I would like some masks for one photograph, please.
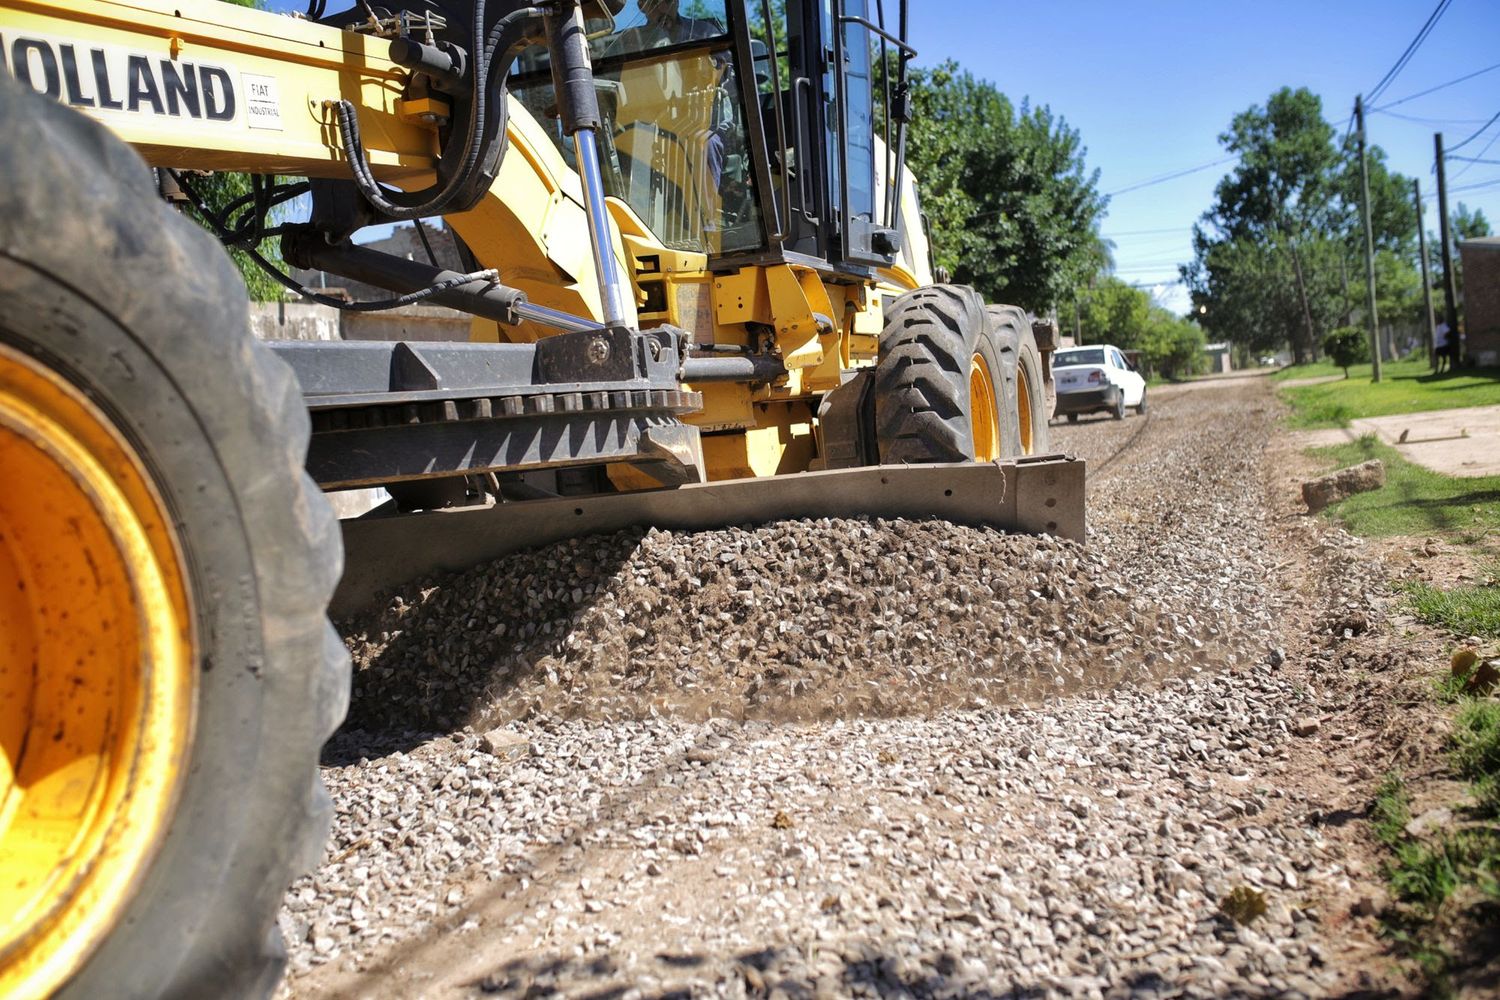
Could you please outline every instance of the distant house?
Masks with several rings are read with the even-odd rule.
[[[1485,367],[1500,367],[1500,237],[1484,237],[1464,241],[1458,244],[1462,260],[1464,315],[1464,351],[1467,363]]]
[[[1208,369],[1210,373],[1226,373],[1232,371],[1231,354],[1231,349],[1228,342],[1205,344],[1204,351],[1209,361]]]

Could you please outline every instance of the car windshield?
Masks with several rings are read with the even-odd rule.
[[[1086,365],[1105,365],[1104,349],[1100,348],[1056,352],[1054,355],[1052,365],[1056,368]]]

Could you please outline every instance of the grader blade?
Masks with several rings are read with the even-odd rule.
[[[336,620],[359,612],[396,586],[430,574],[461,570],[513,552],[576,536],[607,533],[638,526],[690,531],[791,519],[840,517],[939,518],[974,526],[988,525],[1012,532],[1052,534],[1082,542],[1085,528],[1084,500],[1085,462],[1069,456],[1049,455],[984,463],[878,466],[688,485],[673,489],[578,497],[563,497],[409,514],[378,514],[342,521],[346,566],[330,610]]]

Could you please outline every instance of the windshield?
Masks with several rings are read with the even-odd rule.
[[[606,125],[599,139],[606,193],[626,201],[652,232],[670,248],[713,254],[758,248],[764,244],[764,234],[751,174],[743,107],[735,71],[723,0],[630,0],[609,29],[608,22],[590,22],[590,38],[600,109]],[[561,133],[545,48],[536,45],[519,59],[510,91],[547,130],[570,165],[575,163],[571,142]]]
[[[1093,349],[1082,349],[1056,352],[1053,357],[1052,366],[1055,368],[1085,365],[1105,365],[1104,349],[1100,348]]]

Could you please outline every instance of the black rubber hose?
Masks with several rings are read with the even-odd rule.
[[[477,167],[483,151],[482,136],[488,117],[489,77],[494,53],[492,49],[507,28],[524,18],[541,15],[541,9],[533,7],[521,8],[499,19],[487,37],[484,26],[485,0],[475,0],[472,31],[474,88],[470,130],[466,140],[461,166],[437,192],[421,204],[410,206],[400,205],[388,198],[370,170],[360,136],[356,110],[351,102],[344,100],[337,101],[338,121],[345,154],[355,183],[366,198],[375,208],[391,219],[406,221],[439,214],[466,184]]]
[[[276,281],[300,296],[313,302],[345,311],[360,312],[382,311],[413,304],[457,287],[479,281],[494,282],[498,280],[498,272],[494,269],[484,269],[445,280],[400,296],[385,299],[351,302],[313,292],[283,272],[269,261],[253,246],[244,246],[239,248],[254,262]],[[185,178],[173,171],[169,171],[222,242],[232,244],[237,238],[206,211],[203,201]]]

